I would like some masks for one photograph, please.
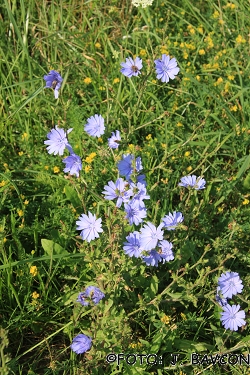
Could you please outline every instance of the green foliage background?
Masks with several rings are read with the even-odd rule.
[[[0,199],[0,306],[1,326],[0,359],[2,374],[200,374],[248,374],[247,365],[212,365],[191,366],[190,353],[208,354],[249,353],[249,324],[235,332],[224,330],[220,321],[220,308],[215,299],[218,277],[225,271],[238,272],[244,283],[243,293],[233,300],[245,310],[247,323],[249,316],[249,215],[250,163],[249,148],[250,78],[249,1],[166,1],[154,0],[153,5],[145,9],[133,7],[130,1],[36,0],[4,0],[0,6],[0,112]],[[167,234],[166,239],[174,243],[175,260],[155,268],[148,267],[138,259],[128,258],[122,248],[126,236],[133,229],[113,202],[105,201],[102,194],[104,185],[118,177],[117,162],[127,152],[141,157],[148,186],[147,220],[159,225],[161,218],[172,211],[183,212],[185,228]],[[48,132],[57,124],[64,129],[74,128],[68,139],[84,163],[80,179],[63,174],[62,157],[49,155],[44,144]],[[88,243],[80,238],[75,223],[79,215],[89,211],[102,217],[104,232],[99,239]],[[163,357],[163,364],[149,365],[107,364],[107,353],[153,353]],[[166,84],[155,79],[154,62],[163,52],[177,59],[180,71],[176,79]],[[89,285],[97,285],[107,296],[96,306],[83,308],[76,303],[77,294]],[[140,56],[143,60],[142,76],[128,79],[120,74],[120,64],[127,56]],[[106,129],[102,139],[90,138],[84,130],[85,120],[96,113],[104,116]],[[58,100],[54,99],[52,90],[44,89],[43,75],[52,69],[58,70],[64,79]],[[203,175],[207,182],[205,191],[190,192],[178,186],[181,177],[188,174]],[[80,331],[94,338],[91,350],[83,355],[75,355],[68,346]],[[123,144],[113,153],[107,146],[107,140],[114,130],[120,130]],[[170,353],[178,353],[184,365],[171,366]],[[37,266],[36,276],[30,273],[31,266]],[[92,152],[92,161],[86,160]]]

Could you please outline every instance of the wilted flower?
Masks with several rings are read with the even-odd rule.
[[[157,77],[157,79],[161,79],[162,82],[169,82],[169,79],[174,79],[175,77],[178,73],[180,69],[177,67],[177,63],[175,58],[170,59],[169,55],[162,54],[162,59],[158,59],[153,62],[155,62],[155,66]]]
[[[44,75],[44,79],[46,83],[45,89],[46,88],[50,88],[54,89],[54,95],[56,99],[58,98],[59,94],[59,90],[61,86],[63,79],[60,74],[56,71],[55,70],[51,70],[48,75]]]
[[[154,0],[132,0],[132,5],[136,6],[134,7],[139,7],[141,4],[142,8],[146,8],[147,6],[152,5],[153,1]]]
[[[138,57],[137,57],[134,59],[133,60],[130,56],[129,58],[126,58],[126,62],[121,63],[122,68],[120,71],[122,74],[130,78],[133,76],[138,76],[140,73],[140,69],[142,69],[142,60]]]
[[[92,340],[90,337],[83,334],[78,334],[73,340],[71,346],[72,351],[73,351],[78,354],[80,354],[84,353],[90,349],[92,344]]]

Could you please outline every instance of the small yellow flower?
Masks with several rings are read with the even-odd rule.
[[[219,64],[218,63],[214,63],[212,66],[212,68],[217,69],[219,68]]]
[[[60,168],[56,166],[53,168],[54,173],[59,173],[60,172]]]
[[[90,84],[92,82],[91,78],[87,77],[84,79],[84,83],[86,84]]]
[[[154,78],[152,81],[153,84],[156,84],[157,82]]]
[[[147,51],[145,49],[141,49],[139,53],[139,55],[143,57],[147,55]]]
[[[183,124],[180,122],[179,122],[175,125],[178,127],[183,127]]]
[[[180,48],[184,48],[185,46],[183,42],[180,43]]]
[[[231,111],[236,112],[238,109],[237,105],[235,105],[230,108]]]
[[[220,13],[217,11],[216,10],[213,14],[213,18],[215,19],[220,17]]]
[[[38,299],[39,298],[39,294],[37,292],[33,292],[32,295],[33,300],[34,299]]]
[[[85,173],[87,173],[91,170],[91,166],[90,165],[86,165],[88,166],[85,166]]]
[[[22,138],[22,140],[26,139],[28,137],[28,133],[24,132],[26,133],[23,133]]]
[[[196,77],[197,82],[198,81],[200,81],[200,76],[198,74]]]
[[[166,148],[166,144],[165,143],[161,143],[161,147],[164,148]]]
[[[99,88],[100,91],[105,91],[105,87],[101,86]]]
[[[189,157],[191,153],[190,151],[186,151],[184,154],[185,157]]]
[[[186,52],[183,53],[183,58],[186,59],[188,59],[188,53]]]
[[[171,319],[170,316],[164,315],[161,319],[162,322],[167,325],[169,324]]]
[[[179,314],[181,315],[182,320],[185,320],[183,321],[187,320],[186,315],[183,313]]]
[[[205,54],[205,50],[204,49],[200,49],[199,52],[200,55],[204,55]]]
[[[19,156],[22,156],[24,154],[23,151],[19,151],[21,152],[18,152]]]
[[[218,207],[218,212],[223,212],[223,207]]]
[[[193,169],[191,168],[193,167],[189,166],[185,169],[189,172]]]
[[[100,137],[97,139],[98,143],[103,143],[103,139]]]
[[[24,214],[23,210],[19,209],[21,210],[17,210],[18,215],[19,215],[21,218]]]
[[[4,243],[8,241],[7,240],[5,237],[3,240]]]
[[[240,35],[238,35],[237,39],[236,37],[236,41],[238,44],[245,43],[246,43],[246,40]]]
[[[3,180],[0,182],[0,187],[2,187],[6,185],[7,183],[7,181]]]
[[[95,42],[95,47],[99,49],[101,48],[101,44],[97,42],[96,44]]]
[[[34,277],[37,275],[38,271],[36,266],[31,266],[30,269],[30,274]]]
[[[189,31],[190,34],[193,35],[195,34],[195,29],[194,28],[190,28]]]
[[[93,202],[93,207],[96,207],[97,205],[97,203],[95,202]]]
[[[223,82],[223,78],[221,77],[220,76],[217,80],[217,84],[219,84]]]
[[[120,79],[119,78],[115,78],[113,81],[114,85],[115,84],[120,82]]]
[[[6,168],[9,166],[7,165],[9,164],[5,163],[2,165]]]
[[[224,23],[226,22],[222,19],[219,19],[219,21],[218,21],[220,25],[226,24]]]
[[[174,160],[177,158],[174,156],[172,156],[171,159]]]
[[[247,199],[246,199],[241,203],[244,205],[250,204],[249,203],[250,201]]]
[[[228,79],[230,80],[234,80],[234,76],[232,75],[228,75]]]
[[[24,205],[28,205],[29,203],[30,202],[26,199],[24,202]]]
[[[34,255],[35,254],[35,250],[32,250],[31,253],[31,255]]]
[[[150,134],[149,133],[146,137],[147,140],[151,140],[152,139],[152,135]]]
[[[47,170],[49,169],[49,166],[46,165],[45,167],[44,165],[44,169]]]
[[[197,28],[198,32],[201,34],[203,34],[203,28],[201,26]]]

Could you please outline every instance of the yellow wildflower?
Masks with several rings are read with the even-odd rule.
[[[247,199],[246,199],[241,203],[244,205],[250,204],[249,203],[250,201]]]
[[[235,105],[231,107],[230,110],[236,112],[238,109],[237,105]]]
[[[0,183],[0,187],[2,187],[6,185],[8,183],[6,181],[2,180]]]
[[[90,84],[92,82],[91,78],[87,77],[84,79],[84,83],[86,84]]]
[[[91,166],[90,165],[86,165],[88,166],[85,166],[85,173],[87,173],[91,170]]]
[[[228,79],[230,80],[234,80],[234,76],[232,75],[228,75]]]
[[[21,152],[18,152],[19,156],[21,156],[25,153],[23,151],[19,151]]]
[[[147,51],[145,49],[141,49],[139,53],[139,55],[143,57],[147,55]]]
[[[184,154],[185,157],[189,157],[191,153],[190,151],[186,151]]]
[[[152,139],[152,135],[150,134],[149,133],[146,137],[147,141],[148,140]]]
[[[179,122],[175,125],[178,127],[182,127],[184,125],[180,122]]]
[[[220,17],[220,13],[216,10],[213,14],[213,18],[215,18],[215,19]]]
[[[198,74],[196,77],[197,82],[198,81],[200,81],[200,76]]]
[[[26,199],[24,202],[24,205],[28,205],[29,203],[30,202]]]
[[[17,210],[18,215],[19,215],[21,218],[24,214],[23,210],[19,209],[21,210]]]
[[[199,55],[204,55],[205,54],[205,50],[204,49],[200,49],[199,51]]]
[[[246,40],[240,35],[238,35],[237,39],[236,37],[236,41],[238,44],[245,43],[246,43]]]
[[[44,169],[47,170],[49,169],[49,166],[46,165],[45,167],[44,165]]]
[[[22,140],[26,139],[28,136],[28,135],[25,131],[22,136]]]
[[[98,41],[96,44],[95,42],[95,47],[99,49],[101,48],[101,45]]]
[[[120,82],[120,79],[119,78],[115,78],[113,81],[114,85],[115,84]]]
[[[202,34],[203,34],[203,28],[201,26],[197,28],[198,32]]]
[[[31,266],[30,269],[30,274],[34,277],[37,275],[38,271],[36,266]]]
[[[32,298],[34,299],[38,299],[39,297],[39,295],[36,291],[32,293]]]
[[[60,172],[60,168],[56,166],[53,168],[54,173],[59,173]]]
[[[189,172],[193,169],[191,168],[193,167],[189,166],[185,169]]]
[[[183,58],[186,59],[188,58],[188,53],[186,52],[183,53]]]
[[[161,319],[162,322],[167,325],[169,324],[171,319],[170,320],[170,316],[164,315]]]
[[[181,315],[182,320],[185,320],[183,321],[187,320],[186,315],[183,313],[179,314]]]

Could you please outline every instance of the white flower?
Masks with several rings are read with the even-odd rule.
[[[132,5],[136,6],[134,7],[139,7],[141,4],[142,8],[146,8],[147,6],[152,5],[153,1],[154,0],[132,0]]]

